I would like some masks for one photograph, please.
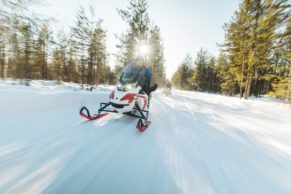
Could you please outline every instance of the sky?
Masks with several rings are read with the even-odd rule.
[[[166,72],[169,79],[188,53],[194,58],[201,47],[207,49],[212,55],[216,56],[220,53],[216,43],[223,43],[224,39],[224,35],[223,24],[230,20],[235,10],[237,10],[241,0],[148,0],[149,9],[148,7],[149,16],[152,22],[160,27],[161,35],[163,40]],[[110,58],[109,61],[113,68],[115,62],[112,54],[117,52],[116,45],[118,41],[115,36],[115,34],[119,35],[129,27],[126,24],[117,13],[116,8],[127,8],[129,0],[46,0],[45,3],[34,8],[35,12],[54,18],[56,21],[51,25],[55,32],[61,30],[68,31],[69,27],[75,24],[75,15],[81,4],[88,12],[89,16],[89,6],[93,7],[95,11],[94,20],[103,19],[102,26],[107,31],[107,49]]]

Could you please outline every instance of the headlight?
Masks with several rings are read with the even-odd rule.
[[[135,85],[129,84],[124,86],[119,86],[117,87],[118,91],[122,91],[125,92],[132,89],[134,86]]]
[[[133,85],[127,85],[125,86],[126,90],[131,90],[133,87]]]

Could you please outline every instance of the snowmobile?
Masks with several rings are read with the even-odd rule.
[[[98,114],[91,115],[89,111],[86,107],[82,107],[80,111],[80,115],[85,118],[89,120],[94,120],[99,119],[105,116],[109,113],[115,113],[128,115],[139,119],[137,123],[136,128],[142,132],[146,130],[152,122],[148,121],[150,102],[151,94],[148,96],[142,89],[138,84],[127,84],[118,86],[110,93],[109,98],[109,102],[106,103],[102,102],[100,103],[100,107],[98,110]]]

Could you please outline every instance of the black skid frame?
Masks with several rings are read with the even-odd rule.
[[[148,118],[149,111],[144,110],[140,110],[142,109],[136,104],[132,111],[123,113],[123,114],[134,117],[145,120],[146,122]],[[113,104],[109,103],[111,102],[107,103],[102,103],[104,102],[100,103],[100,107],[98,111],[98,114],[101,114],[102,112],[117,113],[118,113],[118,112],[114,110],[108,109],[106,108]],[[138,112],[139,114],[140,115],[132,113],[134,112]]]
[[[98,114],[95,114],[91,116],[89,111],[86,107],[82,107],[80,111],[80,115],[83,117],[87,118],[89,120],[93,120],[98,119],[108,114],[109,113],[117,113],[122,114],[117,111],[113,109],[108,109],[109,106],[116,107],[120,106],[121,107],[128,106],[127,104],[123,105],[117,105],[113,103],[109,102],[110,103],[100,103],[100,107],[98,110]],[[139,118],[136,128],[140,130],[142,132],[146,130],[150,124],[152,122],[148,121],[149,111],[147,110],[142,110],[137,103],[135,106],[130,112],[121,113],[123,114],[137,118]],[[149,108],[149,104],[147,107]]]

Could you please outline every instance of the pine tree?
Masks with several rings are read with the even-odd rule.
[[[68,48],[67,49],[67,54],[68,58],[67,60],[68,76],[68,81],[78,83],[80,83],[81,78],[80,72],[78,70],[77,63],[78,65],[77,57],[75,55],[76,51],[75,50],[74,44],[72,39],[72,35],[70,35],[67,40],[67,44]]]
[[[154,26],[150,31],[150,35],[149,39],[150,49],[151,49],[148,61],[149,61],[153,74],[152,83],[156,83],[160,86],[164,86],[166,84],[166,80],[164,64],[164,54],[163,49],[164,49],[161,38],[159,26]]]
[[[81,78],[81,83],[83,84],[88,82],[87,78],[88,58],[88,52],[90,44],[90,32],[91,34],[89,23],[90,25],[89,19],[86,15],[84,7],[80,7],[80,9],[77,14],[77,18],[76,25],[72,28],[73,36],[73,40],[76,51],[76,54],[79,58],[80,62]]]
[[[192,72],[191,78],[189,78],[190,82],[191,85],[194,90],[202,91],[206,91],[207,87],[207,77],[205,80],[205,77],[207,73],[207,69],[209,57],[207,51],[201,48],[197,54],[194,64],[195,64],[195,66]]]
[[[49,75],[48,75],[51,80],[57,80],[58,84],[63,78],[63,69],[62,58],[60,50],[54,49],[53,48],[52,55],[52,62],[50,67],[50,71]]]
[[[217,66],[215,57],[210,57],[210,59],[207,68],[207,82],[208,80],[207,87],[207,92],[213,93],[217,93],[220,92],[220,84],[218,74],[218,66]]]
[[[36,34],[37,28],[41,22],[36,16],[32,15],[28,8],[32,5],[38,4],[38,1],[20,0],[6,0],[1,2],[0,13],[0,20],[6,30],[4,31],[6,42],[6,55],[5,76],[24,79],[25,78],[32,79],[34,75],[35,67],[34,60],[35,52],[34,48],[35,44],[35,40],[34,38]]]
[[[57,80],[59,82],[58,83],[62,81],[71,81],[70,78],[70,74],[68,62],[68,38],[66,34],[62,31],[60,31],[57,36],[58,38],[56,41],[52,39],[53,44],[52,55],[52,61],[50,65],[48,67],[48,75],[49,79]]]
[[[92,33],[91,38],[89,52],[89,60],[88,79],[88,83],[93,84],[105,83],[106,72],[106,48],[105,39],[106,35],[104,30],[101,27],[101,21],[97,23],[95,28]]]
[[[33,38],[33,32],[32,25],[29,23],[23,23],[20,30],[21,35],[22,57],[21,71],[20,78],[23,79],[32,79],[33,73],[32,75],[33,63],[33,49],[34,45]]]
[[[246,73],[248,64],[248,52],[250,48],[250,44],[249,25],[248,27],[249,19],[249,1],[245,1],[240,7],[240,11],[236,12],[231,22],[224,27],[226,32],[226,42],[225,44],[228,57],[230,62],[229,65],[228,70],[231,71],[235,82],[239,83],[240,91],[240,95],[241,99],[245,90]],[[233,77],[229,75],[229,80]]]
[[[109,69],[106,66],[107,60],[106,45],[105,41],[106,35],[104,30],[102,29],[101,24],[102,21],[100,20],[96,22],[90,20],[86,15],[84,8],[81,7],[77,15],[77,20],[76,24],[72,29],[72,36],[73,34],[72,43],[74,46],[74,53],[78,56],[79,66],[81,78],[81,83],[96,84],[105,83],[106,79],[106,75],[105,71]]]
[[[242,97],[244,92],[245,100],[252,94],[258,96],[268,93],[270,81],[273,72],[271,63],[270,62],[270,57],[273,52],[274,54],[274,46],[278,39],[276,33],[276,29],[279,29],[287,18],[286,14],[286,9],[288,8],[286,0],[279,0],[275,1],[269,0],[244,0],[240,7],[239,11],[235,13],[234,17],[230,23],[226,27],[226,41],[225,45],[230,61],[230,71],[233,73],[235,80],[240,86],[240,96]]]
[[[159,27],[155,25],[150,25],[150,21],[147,10],[148,9],[148,5],[146,0],[131,0],[127,9],[118,9],[118,13],[122,18],[129,26],[129,28],[126,33],[121,35],[119,38],[120,43],[116,47],[120,49],[116,56],[121,66],[125,65],[130,62],[138,63],[136,64],[141,65],[145,65],[152,69],[153,74],[153,78],[152,82],[160,85],[164,85],[166,81],[165,71],[164,64],[164,57],[162,40]],[[149,53],[138,53],[139,47],[146,45],[149,47]],[[142,57],[142,54],[147,55]]]
[[[188,54],[180,65],[177,70],[174,74],[171,80],[172,84],[177,88],[180,89],[184,89],[188,90],[191,89],[196,86],[195,83],[191,83],[190,79],[189,79],[192,73],[193,63],[192,57]]]
[[[269,94],[276,97],[284,99],[289,102],[291,102],[291,61],[290,63],[291,55],[291,35],[290,37],[291,29],[291,19],[288,19],[288,24],[284,33],[280,34],[281,40],[280,42],[279,40],[278,46],[275,51],[273,55],[274,60],[273,61],[273,75],[271,81],[272,85],[271,90]]]
[[[38,0],[0,0],[0,77],[10,77],[24,79],[55,79],[59,81],[72,81],[80,83],[86,83],[95,84],[108,82],[107,75],[112,76],[111,70],[107,65],[105,41],[105,32],[101,27],[99,22],[90,21],[86,15],[85,10],[81,7],[77,14],[76,26],[72,27],[69,35],[62,33],[58,34],[58,41],[53,41],[52,32],[49,27],[49,21],[33,16],[28,8],[31,5],[37,4]],[[51,60],[48,59],[51,55]]]
[[[148,42],[148,37],[150,21],[147,10],[148,9],[148,5],[146,0],[130,0],[128,9],[118,9],[118,13],[122,18],[129,26],[129,28],[126,33],[119,37],[120,42],[117,46],[118,49],[119,47],[118,59],[123,63],[121,64],[126,64],[129,62],[136,61],[138,57],[136,54],[137,47],[140,42]]]
[[[291,102],[291,35],[290,37],[291,31],[291,20],[289,17],[288,24],[286,30],[286,54],[288,61],[289,70],[288,77],[288,85],[286,98],[290,104]]]
[[[4,26],[2,25],[2,21],[0,18],[0,78],[3,78],[4,77],[4,73],[5,63],[6,63],[5,61],[6,55],[5,57],[6,53],[5,51],[6,49],[6,39],[4,31]]]
[[[48,78],[48,56],[50,43],[52,39],[51,36],[51,30],[50,30],[48,25],[44,24],[46,25],[43,25],[38,33],[38,37],[36,41],[35,48],[35,59],[36,72],[38,74],[37,78],[36,76],[33,78],[39,79],[43,79],[47,80]]]
[[[228,58],[227,55],[222,52],[221,52],[217,60],[217,64],[218,68],[217,70],[218,72],[218,76],[220,88],[221,93],[231,96],[235,95],[236,92],[237,82],[235,82],[235,76],[231,70],[230,72],[230,63]]]

